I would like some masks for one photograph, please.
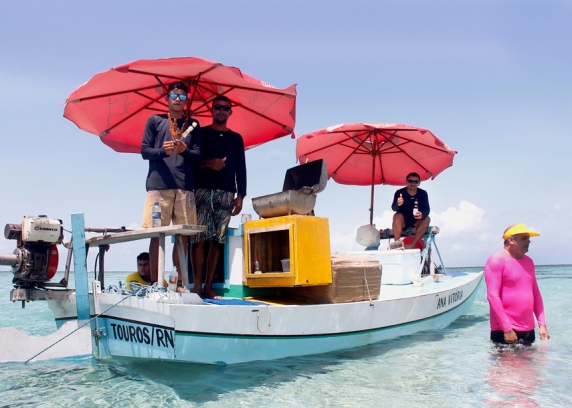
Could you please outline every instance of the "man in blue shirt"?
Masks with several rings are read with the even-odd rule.
[[[201,133],[198,121],[185,115],[185,106],[187,102],[188,86],[182,82],[176,82],[169,85],[165,99],[169,109],[168,114],[159,114],[149,117],[143,134],[141,152],[143,159],[149,160],[149,168],[146,184],[147,193],[142,224],[142,228],[150,228],[152,224],[152,210],[154,203],[158,202],[161,208],[161,226],[169,226],[172,220],[173,225],[197,225],[194,192],[194,178],[195,166],[199,164],[201,153]],[[157,281],[158,238],[152,238],[150,248],[152,279]],[[173,261],[181,272],[176,248],[173,250]],[[183,236],[183,241],[186,247],[187,238]]]
[[[198,171],[195,176],[195,193],[198,223],[206,226],[206,232],[191,237],[192,247],[192,261],[194,281],[193,293],[201,294],[207,298],[221,298],[212,291],[212,285],[221,251],[226,241],[226,231],[231,217],[239,214],[242,208],[243,200],[246,195],[246,169],[244,143],[241,136],[227,127],[227,122],[232,113],[232,103],[226,96],[217,96],[212,102],[212,112],[213,121],[211,125],[202,128],[202,155]],[[205,286],[202,290],[202,275],[204,264],[204,244],[206,240],[210,241],[210,248],[207,257]]]
[[[392,208],[395,212],[393,219],[393,234],[396,241],[400,238],[403,229],[414,226],[417,227],[415,234],[412,241],[404,246],[405,249],[412,249],[427,231],[429,226],[430,220],[428,216],[430,211],[428,196],[426,191],[419,188],[420,182],[420,176],[416,173],[412,172],[407,175],[406,179],[407,185],[403,188],[396,191],[393,199]],[[415,202],[417,202],[417,210],[414,212]]]

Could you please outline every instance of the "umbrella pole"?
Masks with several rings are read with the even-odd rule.
[[[372,158],[371,163],[371,198],[369,206],[369,225],[373,225],[373,198],[375,182],[375,160],[377,156],[378,150],[377,142],[377,138],[371,134],[368,135],[372,142],[372,147],[371,154]]]
[[[374,141],[374,148],[372,152],[371,151],[372,157],[372,182],[371,189],[370,210],[370,225],[373,225],[374,195],[375,170],[375,166],[376,152],[377,147],[375,143],[375,138]]]
[[[194,82],[193,88],[193,92],[191,97],[189,101],[187,102],[188,110],[187,108],[188,117],[192,116],[193,113],[191,109],[192,105],[195,95],[198,84],[199,83],[202,72],[199,72],[199,73],[196,80]],[[192,84],[193,82],[191,82],[191,86]]]
[[[370,225],[373,225],[373,214],[374,196],[374,184],[372,183],[371,189],[371,193],[370,210]]]

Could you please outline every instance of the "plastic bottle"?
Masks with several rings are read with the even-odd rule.
[[[161,207],[160,207],[158,202],[155,202],[152,211],[152,226],[153,228],[157,227],[161,227]]]
[[[258,258],[254,258],[253,267],[254,265],[254,273],[257,274],[261,273],[260,266],[260,262],[259,264]]]
[[[418,203],[417,198],[414,203],[413,212],[413,216],[415,216],[415,214],[419,211],[418,208]]]
[[[176,266],[172,266],[174,267],[170,273],[168,281],[168,289],[172,291],[176,291],[177,289],[178,276],[178,272]]]

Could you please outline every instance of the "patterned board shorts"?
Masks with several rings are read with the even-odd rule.
[[[142,224],[142,228],[151,228],[152,224],[152,209],[155,202],[159,202],[161,209],[162,226],[169,226],[172,220],[173,225],[196,225],[197,221],[194,192],[177,189],[171,189],[169,190],[154,190],[148,191],[145,204]]]
[[[190,241],[194,243],[207,240],[215,241],[222,244],[226,243],[226,231],[230,221],[234,198],[234,193],[221,190],[201,189],[196,189],[195,194],[198,224],[206,226],[206,232],[190,236]]]

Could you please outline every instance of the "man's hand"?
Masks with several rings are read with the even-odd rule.
[[[170,156],[175,150],[175,142],[171,141],[166,141],[168,142],[164,142],[163,147],[164,150],[167,155]]]
[[[187,148],[187,147],[186,143],[180,140],[176,140],[175,142],[174,140],[174,149],[178,154],[182,154]]]
[[[511,332],[505,332],[504,335],[505,342],[510,344],[515,343],[518,341],[517,335],[516,334],[514,330],[509,331]]]
[[[218,171],[225,167],[226,156],[222,159],[217,158],[208,160],[204,160],[204,167],[212,169],[216,171]]]
[[[399,198],[397,200],[397,205],[399,206],[403,205],[404,200],[402,196],[402,194],[400,194]]]
[[[243,196],[241,195],[237,195],[237,196],[233,201],[233,206],[231,210],[231,216],[233,216],[237,215],[241,212],[243,203]]]
[[[419,211],[417,211],[414,216],[414,218],[418,220],[422,219],[422,215],[423,216],[421,212]]]
[[[542,340],[546,340],[550,339],[550,336],[547,330],[546,326],[540,326],[539,333],[541,341]]]

